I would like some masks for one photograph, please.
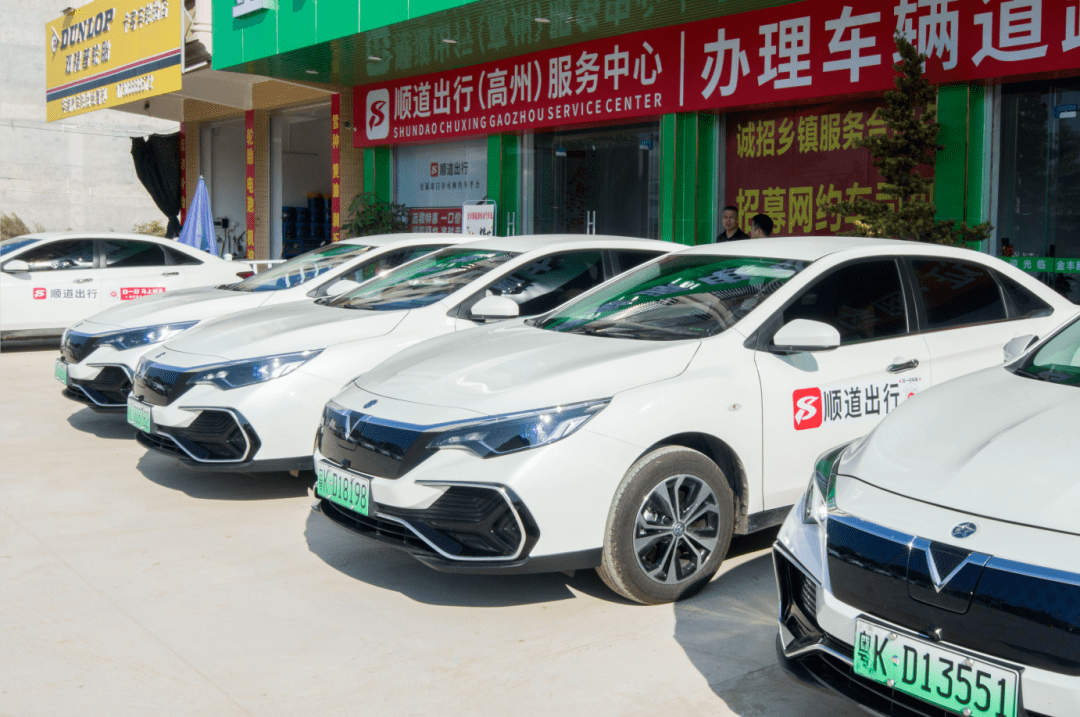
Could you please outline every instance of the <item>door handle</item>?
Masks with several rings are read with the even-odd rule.
[[[887,373],[894,374],[904,372],[917,368],[919,366],[919,362],[917,359],[913,359],[905,362],[898,360],[887,368]]]
[[[174,271],[172,272],[166,272],[161,275],[163,276],[175,276],[179,275],[179,271]]]
[[[73,283],[84,283],[91,282],[94,280],[91,278],[83,278],[74,280],[73,279]]]

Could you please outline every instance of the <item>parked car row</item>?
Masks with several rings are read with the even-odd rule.
[[[793,677],[834,690],[881,714],[1080,715],[1080,476],[1068,451],[1080,425],[1080,326],[1077,307],[1011,266],[973,251],[898,241],[824,237],[764,239],[688,248],[663,242],[590,236],[484,238],[410,235],[350,240],[317,250],[238,283],[140,299],[91,317],[66,331],[55,373],[69,397],[100,411],[124,410],[141,444],[201,470],[314,470],[313,510],[357,536],[396,546],[438,571],[501,574],[594,569],[613,591],[634,602],[653,604],[682,599],[701,589],[717,572],[733,536],[783,524],[773,552],[781,601],[778,657]]]

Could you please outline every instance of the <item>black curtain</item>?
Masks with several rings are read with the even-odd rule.
[[[146,138],[133,137],[131,151],[137,176],[158,207],[169,218],[165,237],[174,238],[179,235],[181,227],[178,216],[181,207],[179,133],[165,135],[152,135]]]

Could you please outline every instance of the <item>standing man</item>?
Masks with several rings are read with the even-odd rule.
[[[756,214],[751,221],[751,229],[750,238],[766,238],[770,236],[772,232],[774,224],[770,217],[764,214]]]
[[[723,230],[716,238],[715,243],[751,238],[738,227],[738,211],[737,207],[729,205],[724,208],[721,215]]]

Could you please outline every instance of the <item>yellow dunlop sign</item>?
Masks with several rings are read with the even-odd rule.
[[[46,77],[47,121],[53,121],[100,109],[113,107],[181,89],[182,57],[181,17],[184,9],[182,0],[157,0],[137,2],[133,0],[95,0],[46,25],[47,66]]]

